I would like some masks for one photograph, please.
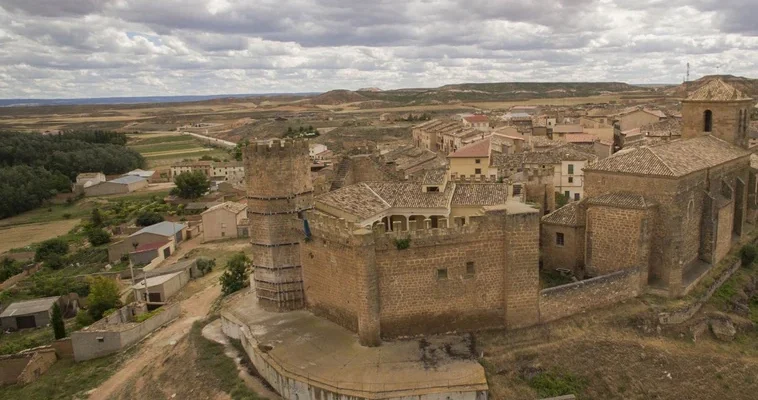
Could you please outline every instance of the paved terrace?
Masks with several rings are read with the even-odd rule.
[[[357,335],[333,323],[304,311],[281,313],[267,312],[259,308],[253,295],[248,294],[236,300],[222,313],[224,318],[248,328],[256,352],[282,375],[320,389],[345,395],[366,398],[386,399],[416,396],[423,398],[437,398],[441,395],[449,395],[451,399],[475,398],[476,392],[488,390],[483,368],[472,358],[467,336],[438,336],[422,339],[385,342],[379,347],[370,348],[359,345]]]

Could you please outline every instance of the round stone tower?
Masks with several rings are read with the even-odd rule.
[[[299,212],[312,208],[313,202],[313,189],[310,173],[309,147],[307,141],[272,140],[272,141],[250,143],[244,150],[248,211],[249,231],[253,252],[252,261],[255,269],[251,277],[251,285],[254,289],[260,305],[267,310],[276,311],[284,311],[302,308],[304,304],[303,285],[299,252],[299,243],[302,237],[297,228]]]
[[[747,96],[732,86],[720,79],[713,79],[696,90],[686,99],[682,101],[682,118],[683,124],[682,137],[686,139],[706,134],[712,135],[740,147],[747,148],[748,144],[749,114],[753,107],[753,99]]]

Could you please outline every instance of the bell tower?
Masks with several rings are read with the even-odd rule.
[[[688,98],[682,101],[682,137],[686,139],[702,135],[709,134],[743,148],[748,148],[749,114],[753,107],[753,99],[747,96],[732,86],[720,79],[713,79],[708,82],[690,94]]]

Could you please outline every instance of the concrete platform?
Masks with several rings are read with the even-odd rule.
[[[366,399],[473,400],[486,400],[488,388],[483,368],[473,357],[469,336],[436,336],[425,339],[385,342],[380,347],[370,348],[359,345],[357,335],[333,323],[304,311],[281,313],[266,312],[258,307],[254,295],[248,294],[237,299],[222,311],[222,328],[227,335],[241,340],[258,371],[281,396],[287,399],[314,400],[362,398]]]

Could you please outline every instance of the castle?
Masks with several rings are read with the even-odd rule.
[[[567,205],[544,217],[542,221],[541,243],[544,267],[571,269],[579,276],[599,276],[632,268],[639,272],[640,286],[648,291],[672,297],[680,296],[692,289],[711,267],[723,259],[737,238],[744,234],[748,213],[755,208],[755,171],[751,169],[747,137],[748,115],[754,101],[721,80],[713,80],[700,88],[683,101],[682,139],[658,145],[624,150],[584,169],[584,200]]]
[[[539,211],[512,198],[505,183],[458,183],[450,181],[445,171],[429,171],[420,183],[400,182],[361,182],[313,198],[309,175],[308,147],[305,142],[272,140],[250,144],[245,151],[248,186],[248,215],[253,253],[254,273],[250,281],[259,303],[268,310],[281,311],[305,308],[357,333],[363,346],[376,346],[384,338],[462,330],[528,326],[538,322],[538,257]]]

